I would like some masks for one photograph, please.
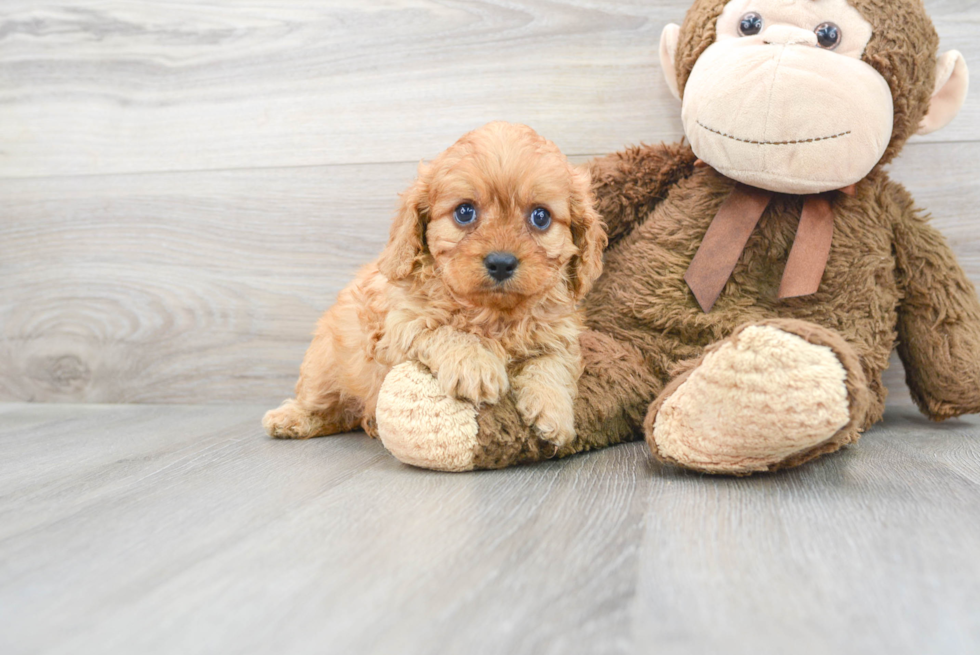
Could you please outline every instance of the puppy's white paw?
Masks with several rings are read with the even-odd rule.
[[[575,436],[573,398],[567,390],[550,388],[535,384],[523,385],[515,379],[515,384],[517,400],[516,405],[519,413],[526,424],[535,426],[543,439],[560,448],[569,444]]]
[[[436,375],[446,393],[456,398],[468,401],[477,406],[484,403],[495,405],[510,388],[509,381],[504,361],[482,346],[459,350],[452,359],[443,361]]]

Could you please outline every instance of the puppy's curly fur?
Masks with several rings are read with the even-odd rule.
[[[360,426],[375,437],[374,412],[381,384],[391,367],[408,360],[418,360],[432,371],[448,394],[475,403],[495,403],[512,388],[521,416],[547,440],[561,447],[574,438],[573,402],[581,369],[578,337],[583,325],[576,305],[601,272],[606,236],[593,204],[588,171],[571,166],[557,147],[526,126],[495,122],[467,134],[428,165],[420,165],[418,178],[404,194],[384,252],[340,293],[336,304],[322,316],[302,365],[294,397],[266,414],[262,423],[272,437],[304,438],[350,431]],[[500,282],[491,277],[485,260],[490,253],[509,253],[519,260],[512,277]],[[466,202],[476,209],[476,220],[464,226],[454,219],[455,210]],[[539,229],[529,219],[535,208],[544,208],[552,215],[548,229]]]

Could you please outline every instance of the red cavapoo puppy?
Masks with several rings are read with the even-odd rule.
[[[267,413],[262,422],[271,436],[282,438],[304,438],[350,431],[360,426],[375,437],[374,415],[379,389],[392,366],[414,359],[430,369],[447,393],[475,404],[494,403],[511,390],[524,421],[538,429],[542,438],[562,447],[574,437],[573,403],[581,370],[579,341],[583,321],[575,306],[601,272],[606,236],[593,204],[589,172],[570,165],[557,147],[526,126],[495,122],[467,134],[429,164],[421,164],[417,179],[403,195],[386,247],[377,261],[365,267],[321,319],[302,364],[294,398]]]

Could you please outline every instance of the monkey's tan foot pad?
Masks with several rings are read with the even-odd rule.
[[[831,347],[816,344],[771,325],[751,325],[707,352],[701,363],[669,386],[651,407],[645,425],[647,440],[655,456],[661,460],[704,472],[743,475],[776,468],[806,452],[836,450],[840,444],[822,450],[821,444],[835,441],[835,437],[850,421],[846,370]]]
[[[378,434],[383,445],[401,462],[423,468],[455,472],[472,470],[477,449],[477,411],[472,404],[449,396],[430,372],[416,362],[406,362],[393,368],[385,378],[379,394],[376,412]]]

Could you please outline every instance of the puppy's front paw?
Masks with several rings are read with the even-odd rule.
[[[456,398],[469,401],[478,406],[483,403],[496,404],[509,389],[508,375],[503,360],[482,346],[461,350],[453,360],[443,362],[437,373],[438,379],[446,393]]]
[[[573,398],[566,390],[549,388],[541,385],[521,385],[515,380],[517,401],[516,406],[525,423],[532,425],[537,429],[543,439],[560,448],[569,444],[575,438]]]

